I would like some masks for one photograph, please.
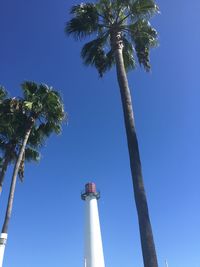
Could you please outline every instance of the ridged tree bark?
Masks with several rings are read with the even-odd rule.
[[[132,178],[134,194],[138,216],[143,259],[145,267],[158,267],[158,265],[155,247],[152,230],[148,209],[147,201],[144,187],[140,157],[139,153],[138,142],[136,133],[134,115],[132,105],[131,95],[128,83],[127,76],[124,64],[123,55],[123,43],[121,40],[121,32],[116,32],[111,39],[111,44],[115,53],[116,68],[117,72],[117,77],[120,89],[121,99],[122,102],[124,119],[126,131],[128,147],[130,163]]]
[[[26,134],[25,134],[23,142],[17,159],[14,169],[13,173],[12,178],[9,195],[8,200],[8,202],[5,216],[4,223],[2,229],[2,233],[6,233],[6,235],[8,231],[8,227],[11,216],[13,204],[14,197],[16,185],[17,177],[20,165],[25,149],[26,145],[32,129],[34,122],[34,120],[32,119],[27,127]]]

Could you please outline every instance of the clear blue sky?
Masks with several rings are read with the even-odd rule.
[[[106,267],[143,267],[136,212],[133,195],[123,120],[119,92],[114,70],[107,74],[103,79],[99,79],[95,70],[83,66],[79,56],[81,44],[65,37],[63,28],[65,23],[69,18],[68,11],[70,6],[80,1],[64,0],[57,1],[49,0],[1,0],[0,17],[0,83],[6,87],[12,95],[20,95],[19,84],[26,79],[49,84],[61,91],[69,117],[68,125],[64,126],[62,136],[52,136],[42,151],[42,161],[38,164],[30,164],[26,166],[24,184],[17,184],[13,213],[9,229],[8,243],[6,249],[4,267],[83,267],[83,237],[84,203],[80,198],[80,192],[87,181],[95,181],[102,195],[99,203]],[[200,196],[199,192],[200,184],[200,155],[200,105],[199,58],[200,36],[198,28],[200,24],[200,5],[198,0],[188,1],[159,0],[158,3],[162,13],[151,21],[160,34],[160,47],[151,52],[152,74],[147,74],[139,69],[128,74],[132,93],[146,189],[160,267],[164,267],[164,258],[168,259],[169,267],[200,267],[200,217],[199,213]],[[0,204],[0,224],[5,210],[5,203],[11,172],[10,169]]]

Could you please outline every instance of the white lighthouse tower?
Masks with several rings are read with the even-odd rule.
[[[93,183],[87,183],[85,186],[85,191],[81,194],[81,198],[85,201],[85,236],[84,267],[105,267],[104,260],[102,241],[101,234],[99,218],[97,201],[100,197],[100,193],[96,191],[96,185]]]

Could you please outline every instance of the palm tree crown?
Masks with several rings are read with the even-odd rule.
[[[101,76],[112,67],[115,62],[114,52],[115,52],[116,45],[124,45],[123,54],[124,64],[127,71],[135,67],[135,51],[140,65],[143,65],[146,71],[150,70],[149,49],[157,45],[157,32],[151,25],[149,21],[152,15],[160,11],[153,0],[126,0],[122,1],[118,0],[99,0],[98,3],[83,3],[73,6],[71,10],[71,13],[73,17],[66,25],[65,30],[67,34],[72,35],[76,39],[82,39],[88,36],[95,36],[95,39],[85,44],[82,50],[81,55],[85,64],[95,66]]]
[[[44,84],[36,84],[35,82],[31,82],[27,81],[22,84],[22,88],[24,97],[23,102],[23,106],[22,104],[23,111],[29,119],[34,119],[36,124],[39,125],[40,129],[45,129],[46,136],[53,132],[59,134],[61,130],[61,124],[65,116],[64,108],[62,102],[62,100],[58,92],[53,89],[53,88],[48,86]]]
[[[0,89],[0,99],[1,97],[0,106],[0,151],[1,155],[0,174],[0,195],[1,193],[4,179],[7,168],[9,164],[16,162],[23,140],[25,132],[24,124],[26,123],[27,119],[25,114],[19,112],[20,101],[16,98],[7,98],[7,92],[2,86]],[[25,149],[25,150],[22,162],[21,162],[18,174],[21,181],[24,179],[24,166],[25,160],[30,162],[31,161],[39,161],[40,157],[40,154],[38,150],[38,145],[41,141],[41,132],[40,134],[34,126],[34,135],[30,135],[29,141]],[[37,142],[35,142],[36,137],[36,131],[38,132],[37,137]]]

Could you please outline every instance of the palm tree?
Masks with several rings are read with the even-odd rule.
[[[5,175],[8,165],[15,162],[17,158],[18,151],[20,150],[21,144],[22,139],[24,134],[24,127],[25,114],[21,114],[18,112],[9,112],[10,108],[13,107],[14,103],[12,103],[18,101],[14,98],[4,98],[0,104],[0,123],[1,127],[0,136],[0,149],[3,155],[2,155],[0,167],[0,194],[1,196],[2,188],[3,184]],[[37,151],[39,140],[37,140],[37,143],[33,142],[31,135],[29,141],[25,149],[24,158],[25,159],[21,162],[18,174],[21,181],[24,179],[24,160],[28,161],[28,162],[33,161],[39,161],[40,153]],[[41,139],[41,134],[37,134],[37,138]],[[36,129],[32,130],[32,134],[36,132]],[[35,141],[35,135],[34,138]]]
[[[22,85],[23,95],[23,99],[16,99],[16,105],[9,110],[15,113],[24,114],[26,117],[24,121],[24,135],[19,152],[17,158],[13,172],[12,179],[6,212],[1,234],[2,239],[4,239],[0,241],[4,244],[2,251],[0,245],[0,267],[2,263],[6,239],[7,239],[8,227],[12,211],[15,190],[16,184],[17,175],[20,169],[20,165],[22,164],[26,146],[31,135],[32,130],[36,127],[41,133],[45,132],[45,135],[48,136],[53,132],[57,134],[61,133],[61,126],[65,116],[62,100],[58,92],[56,92],[53,88],[43,84],[39,84],[39,85],[34,82],[24,82]]]
[[[123,110],[127,139],[135,200],[137,209],[143,257],[145,267],[158,267],[156,252],[153,237],[144,185],[143,181],[142,170],[136,133],[134,116],[130,91],[127,78],[127,71],[135,68],[135,57],[137,57],[140,65],[143,65],[146,72],[150,70],[149,52],[151,47],[157,46],[157,32],[151,25],[149,21],[150,17],[159,11],[157,6],[153,0],[99,0],[94,3],[82,3],[71,8],[72,19],[66,24],[65,31],[67,35],[71,35],[77,40],[82,40],[86,37],[95,37],[92,41],[88,42],[83,46],[81,54],[84,63],[95,67],[98,71],[101,77],[106,71],[110,70],[113,65],[116,65],[117,77],[119,85]]]

